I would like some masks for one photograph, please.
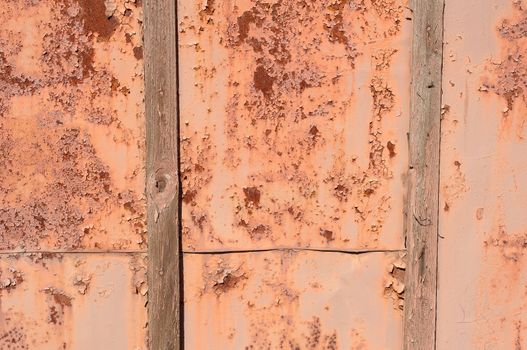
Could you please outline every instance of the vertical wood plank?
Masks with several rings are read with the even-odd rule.
[[[180,349],[180,279],[179,209],[178,156],[178,106],[177,83],[177,31],[176,4],[175,0],[146,0],[144,9],[145,19],[145,92],[147,159],[147,188],[149,241],[148,246],[149,265],[148,269],[149,349]]]
[[[436,317],[438,225],[438,214],[440,143],[441,94],[444,0],[412,0],[414,26],[412,57],[411,113],[409,139],[409,173],[408,200],[406,218],[406,243],[408,251],[408,264],[406,278],[404,341],[404,349],[435,349]]]

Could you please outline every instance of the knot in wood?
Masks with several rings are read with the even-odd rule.
[[[164,207],[170,204],[173,200],[177,200],[178,186],[178,182],[177,171],[162,167],[158,167],[153,171],[149,177],[147,188],[148,194],[156,205],[160,208]]]

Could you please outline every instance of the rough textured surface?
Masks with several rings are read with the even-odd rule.
[[[140,56],[142,35],[141,26],[142,9],[134,0],[110,1],[96,0],[26,1],[3,1],[0,11],[0,249],[11,250],[100,248],[105,249],[143,249],[145,244],[144,199],[144,136],[142,60]]]
[[[525,163],[527,148],[525,122],[527,113],[525,75],[527,51],[526,1],[511,0],[463,1],[447,0],[445,17],[444,94],[441,160],[441,196],[439,262],[437,349],[524,349],[527,345],[525,335],[527,325],[525,292],[527,285],[527,215],[527,170]]]
[[[162,349],[179,350],[181,346],[181,306],[182,274],[180,240],[180,191],[179,164],[178,87],[176,0],[146,0],[144,5],[145,21],[144,27],[145,57],[145,106],[147,155],[146,153],[147,203],[148,253],[149,257],[148,274],[149,296],[148,308],[149,322],[149,349]]]
[[[122,349],[147,350],[147,311],[146,255],[142,252],[146,249],[144,149],[143,72],[142,49],[142,9],[140,0],[5,0],[0,5],[0,349]]]
[[[69,349],[123,349],[146,350],[146,263],[144,255],[105,255],[49,254],[35,253],[37,254],[4,255],[0,256],[0,349],[40,349],[44,350]]]
[[[392,302],[398,297],[385,298],[394,282],[393,272],[394,264],[400,266],[398,254],[373,254],[355,255],[320,252],[301,252],[286,251],[215,255],[185,255],[184,265],[192,273],[185,276],[185,344],[187,349],[316,349],[322,350],[351,349],[372,349],[385,350],[402,348],[402,314]]]
[[[403,220],[404,174],[407,164],[407,144],[409,92],[409,42],[411,30],[411,15],[404,0],[305,1],[301,0],[273,1],[179,1],[181,129],[183,204],[183,250],[238,249],[276,247],[335,247],[344,249],[383,248],[399,249],[403,247]]]
[[[413,13],[412,65],[409,140],[408,193],[405,205],[405,240],[408,257],[408,266],[406,276],[406,298],[404,330],[404,350],[423,349],[435,349],[436,337],[436,302],[437,288],[439,188],[440,178],[441,101],[442,97],[443,31],[444,0],[419,1],[410,1]]]

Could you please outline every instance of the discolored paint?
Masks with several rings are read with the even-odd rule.
[[[404,260],[396,253],[382,252],[359,255],[304,250],[310,249],[361,250],[404,250],[403,219],[409,109],[411,11],[404,0],[310,1],[298,0],[276,1],[244,0],[224,1],[178,1],[180,128],[182,199],[182,247],[184,251],[184,347],[192,349],[398,349],[402,347],[402,309],[404,305]],[[300,248],[295,251],[276,248]]]
[[[527,283],[526,255],[527,203],[525,155],[527,151],[525,123],[526,108],[525,81],[527,4],[519,0],[456,1],[447,0],[445,14],[444,97],[441,151],[441,199],[440,227],[437,349],[527,349],[525,334],[527,324],[525,290]]]
[[[144,131],[142,37],[142,8],[139,0],[45,0],[39,1],[11,0],[2,2],[0,8],[0,349],[147,349],[146,275],[146,237],[144,183]]]
[[[183,249],[188,251],[288,247],[359,249],[378,248],[403,249],[403,209],[404,178],[407,162],[411,14],[403,0],[310,1],[298,0],[276,1],[210,1],[180,1],[178,11],[179,25],[180,100]]]
[[[142,8],[133,0],[109,1],[97,0],[25,1],[3,1],[0,11],[0,250],[124,249],[140,250],[145,248],[144,154],[143,69],[141,57],[136,51],[142,46]]]
[[[402,315],[392,301],[398,298],[386,298],[384,293],[389,293],[394,280],[385,273],[398,265],[399,255],[379,253],[355,255],[322,252],[277,251],[271,252],[206,255],[186,254],[184,262],[185,268],[193,272],[185,276],[185,348],[192,349],[380,349],[402,349]]]
[[[126,255],[122,254],[54,254],[37,253],[29,254],[0,255],[0,349],[123,349],[146,350],[146,265],[145,256],[141,254]]]

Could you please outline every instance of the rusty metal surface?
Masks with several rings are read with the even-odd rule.
[[[398,254],[370,254],[356,255],[315,252],[274,251],[270,252],[212,255],[200,255],[186,254],[184,262],[186,269],[192,272],[185,275],[185,344],[188,349],[402,349],[402,314],[399,309],[400,301],[397,291],[402,292],[400,267],[404,267]]]
[[[179,1],[180,89],[183,202],[183,249],[188,250],[213,250],[282,247],[306,247],[351,249],[380,248],[398,249],[404,246],[402,229],[403,225],[404,174],[407,164],[407,138],[408,124],[411,15],[404,0],[261,1],[236,0],[228,1]]]
[[[526,109],[527,26],[527,3],[519,0],[456,1],[447,0],[445,17],[444,96],[441,158],[441,197],[439,261],[438,322],[437,336],[438,349],[522,349],[526,347],[527,308],[525,296],[527,281],[526,231],[527,227],[527,173],[526,160],[527,148],[525,122]]]
[[[129,251],[145,251],[144,197],[144,135],[142,37],[142,10],[140,1],[130,0],[48,0],[42,1],[8,0],[0,1],[0,349],[146,349],[146,258],[144,254],[101,253],[102,250]],[[76,254],[75,249],[93,252]],[[14,250],[28,253],[14,254]],[[58,255],[48,251],[62,251]]]
[[[99,0],[82,0],[38,1],[12,0],[0,3],[0,250],[66,249],[143,249],[145,241],[144,206],[144,135],[142,40],[142,10],[139,2],[132,0],[109,1]]]
[[[146,294],[146,263],[144,255],[108,254],[87,255],[83,254],[38,254],[0,255],[0,349],[37,349],[41,350],[72,349],[117,349],[146,350],[146,314],[145,310]]]

